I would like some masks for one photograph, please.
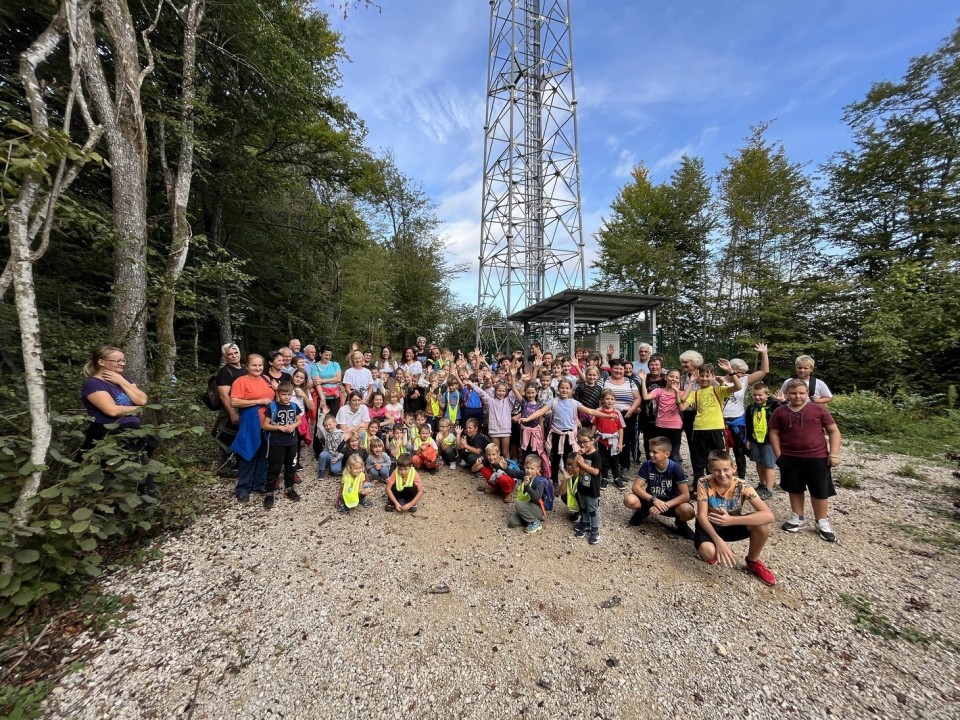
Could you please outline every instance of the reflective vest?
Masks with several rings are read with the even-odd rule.
[[[360,498],[359,493],[365,476],[362,472],[355,476],[351,476],[349,472],[344,472],[342,477],[343,483],[342,496],[345,506],[349,508],[354,508],[359,504]]]
[[[580,507],[576,497],[580,477],[578,472],[568,480],[566,497],[568,510],[573,513],[576,513],[580,511]]]
[[[753,433],[755,438],[758,443],[764,443],[768,432],[767,415],[767,410],[766,406],[762,406],[755,412],[753,420]]]
[[[394,471],[392,479],[395,491],[400,492],[413,486],[416,473],[415,468],[411,467],[407,471],[405,479],[401,477],[399,468]]]
[[[459,414],[461,395],[458,391],[453,391],[452,396],[450,391],[447,391],[444,397],[446,405],[446,412],[447,416],[452,424],[456,425]]]

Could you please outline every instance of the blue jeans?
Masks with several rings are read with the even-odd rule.
[[[238,478],[235,491],[237,495],[246,494],[253,492],[265,492],[267,469],[267,462],[264,445],[261,445],[254,457],[249,461],[238,456]]]
[[[392,463],[387,465],[382,466],[380,470],[375,469],[373,466],[367,466],[366,471],[366,476],[369,481],[381,480],[385,482],[390,478]]]
[[[342,470],[343,457],[342,456],[335,462],[331,461],[332,456],[329,451],[325,450],[320,453],[318,460],[318,475],[320,479],[326,477],[328,470],[335,475],[341,474]]]

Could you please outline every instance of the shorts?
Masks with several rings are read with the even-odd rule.
[[[750,528],[743,525],[733,525],[724,527],[713,527],[719,537],[726,542],[732,542],[749,539],[750,535]],[[699,546],[705,542],[713,542],[713,540],[697,521],[695,525],[693,542],[695,547],[699,548]]]
[[[769,443],[765,443],[759,444],[752,440],[750,450],[749,449],[750,460],[756,463],[772,469],[777,467],[776,458]]]
[[[829,465],[828,458],[809,458],[781,455],[777,462],[780,469],[780,487],[786,492],[796,494],[802,494],[805,490],[809,492],[812,498],[824,500],[836,494]]]
[[[653,502],[641,499],[640,500],[641,508],[637,511],[641,513],[644,518],[648,516],[653,506]],[[665,512],[660,513],[661,518],[662,517],[676,518],[676,507],[671,507]],[[664,503],[674,498],[665,498]]]

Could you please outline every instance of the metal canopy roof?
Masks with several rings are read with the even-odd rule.
[[[567,289],[507,317],[510,322],[568,322],[570,318],[570,304],[574,305],[575,323],[606,323],[627,315],[656,308],[673,299],[669,297],[577,289]]]

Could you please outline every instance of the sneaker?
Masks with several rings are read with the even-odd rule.
[[[757,495],[763,500],[768,500],[773,497],[773,492],[767,488],[763,485],[758,485],[756,488]]]
[[[298,502],[301,498],[294,488],[291,487],[286,490],[286,497],[290,500],[294,502]]]
[[[580,521],[581,517],[579,513],[573,513],[568,515],[568,519],[573,523],[576,524],[580,523]]]
[[[300,484],[302,481],[301,477],[299,473],[295,473],[293,480],[294,485],[295,484]]]
[[[833,531],[829,521],[826,517],[817,521],[818,530],[820,538],[831,543],[836,542],[836,535]]]
[[[361,502],[361,504],[365,507],[372,507],[373,503],[371,499],[368,497],[364,497]]]
[[[450,462],[449,464],[449,468],[452,470],[456,470],[457,468],[457,463],[455,462]]]
[[[648,516],[648,512],[641,510],[635,510],[632,515],[629,521],[629,525],[635,527],[641,525]]]
[[[250,494],[246,492],[238,492],[236,495],[238,502],[243,503],[248,503],[250,498]]]
[[[606,478],[601,478],[600,485],[600,489],[603,490],[607,489],[607,488],[609,484],[609,480]]]
[[[574,526],[575,537],[580,538],[584,537],[588,531],[588,527],[583,523],[578,521]]]
[[[272,509],[274,506],[274,496],[272,492],[264,495],[263,505],[265,509]]]
[[[599,530],[592,530],[589,535],[588,543],[592,545],[598,544],[600,540],[600,535]]]
[[[526,526],[525,531],[526,534],[533,534],[542,530],[543,526],[540,521],[533,521]]]
[[[746,561],[746,566],[748,570],[764,583],[769,586],[773,586],[776,582],[775,577],[771,571],[759,559],[755,561],[748,559]]]
[[[675,529],[677,533],[686,539],[692,540],[694,536],[694,533],[686,522],[677,517],[675,520]]]
[[[417,512],[418,508],[419,507],[415,506],[406,511],[409,514],[413,514]]]
[[[516,498],[515,492],[511,492],[503,496],[503,503],[513,503]]]
[[[799,532],[799,530],[805,525],[805,518],[795,513],[792,513],[790,519],[783,523],[782,530],[793,533]]]
[[[623,480],[619,477],[613,479],[613,483],[618,490],[625,490],[626,486]]]
[[[339,513],[346,513],[350,510],[349,509],[343,502],[337,504],[337,509]]]
[[[708,565],[712,566],[716,565],[719,561],[719,555],[715,554],[713,558],[711,560],[707,560],[705,561]]]
[[[394,512],[397,510],[396,509],[393,503],[389,501],[388,500],[384,508],[385,512]]]

